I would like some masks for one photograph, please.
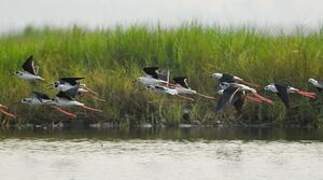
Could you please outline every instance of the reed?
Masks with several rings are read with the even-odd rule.
[[[212,72],[226,72],[238,75],[248,81],[263,85],[273,82],[288,82],[297,87],[308,89],[307,78],[312,77],[318,78],[323,77],[323,31],[308,34],[302,33],[296,33],[291,35],[281,34],[271,35],[259,32],[251,28],[224,29],[219,27],[206,27],[194,24],[173,28],[151,27],[136,25],[126,28],[122,27],[100,30],[88,30],[76,26],[69,29],[27,27],[23,32],[1,35],[0,40],[0,102],[7,105],[17,113],[21,113],[19,121],[24,122],[39,119],[46,121],[63,118],[52,111],[44,109],[36,110],[16,103],[22,98],[29,95],[32,89],[46,91],[51,95],[55,95],[55,91],[49,91],[44,86],[33,86],[14,77],[12,73],[19,69],[24,60],[28,55],[33,54],[41,68],[40,72],[47,81],[53,81],[60,77],[67,76],[85,76],[87,84],[98,92],[106,99],[106,103],[96,102],[92,100],[83,100],[88,103],[103,109],[105,113],[98,115],[81,113],[81,117],[95,121],[114,121],[121,124],[137,125],[144,122],[172,124],[177,124],[183,121],[183,112],[188,110],[191,120],[198,120],[204,123],[213,123],[219,120],[226,121],[223,116],[213,113],[215,102],[197,98],[194,103],[171,97],[148,92],[137,86],[133,82],[141,73],[141,67],[152,65],[171,70],[172,75],[187,75],[192,87],[205,94],[215,95],[215,83],[210,76]],[[275,96],[267,94],[260,90],[260,92],[276,100],[274,106],[261,106],[248,104],[243,115],[244,121],[261,123],[266,122],[271,122],[282,125],[286,123],[307,123],[316,125],[323,122],[320,102],[312,102],[300,97],[292,96],[292,109],[287,111]]]

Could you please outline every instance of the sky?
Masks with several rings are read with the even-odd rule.
[[[75,24],[91,28],[115,26],[117,24],[127,25],[136,24],[154,24],[158,23],[164,26],[177,26],[192,21],[196,21],[206,25],[212,25],[216,24],[225,25],[249,25],[258,27],[281,28],[286,30],[293,29],[300,26],[315,30],[323,23],[323,0],[0,0],[0,32],[4,32],[21,29],[28,25],[43,26],[43,25],[68,26]]]

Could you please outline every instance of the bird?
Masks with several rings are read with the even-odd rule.
[[[228,104],[234,105],[237,111],[241,112],[242,107],[246,99],[260,104],[265,103],[272,105],[273,104],[272,100],[271,100],[260,95],[255,89],[243,84],[236,83],[232,83],[222,82],[225,87],[225,88],[218,91],[218,92],[221,96],[217,104],[215,111],[217,112],[222,111],[224,107]]]
[[[78,97],[79,96],[87,95],[94,99],[101,101],[106,101],[103,99],[98,97],[98,93],[87,87],[86,84],[79,82],[84,79],[86,79],[83,77],[63,77],[65,78],[61,78],[57,81],[51,84],[48,85],[51,86],[58,91],[60,91],[65,92],[74,88],[78,86],[77,93]]]
[[[8,109],[8,107],[1,104],[0,105],[0,113],[4,114],[4,115],[9,117],[12,118],[17,118],[15,117],[17,116],[12,113],[8,112],[9,107]]]
[[[159,85],[157,84],[171,85],[169,82],[169,70],[166,77],[159,72],[159,67],[144,67],[143,70],[145,74],[136,79],[136,80],[142,84],[147,87],[151,85]]]
[[[44,79],[40,76],[38,74],[39,67],[35,65],[33,58],[33,56],[29,56],[26,60],[22,67],[23,70],[15,72],[16,76],[24,80],[35,82],[33,81],[44,81]]]
[[[180,77],[174,77],[173,80],[175,85],[173,87],[177,90],[178,94],[185,95],[197,95],[205,98],[214,100],[216,98],[209,96],[199,93],[195,90],[191,89],[188,83],[188,81],[187,77],[183,76],[178,76]]]
[[[222,87],[224,82],[229,83],[236,83],[245,84],[252,87],[256,87],[256,88],[260,87],[259,85],[244,81],[241,77],[240,79],[240,77],[225,73],[213,73],[211,77],[214,79],[218,80],[219,81],[218,85],[220,89],[224,88]]]
[[[69,90],[65,92],[60,91],[55,97],[52,101],[52,104],[58,107],[78,107],[82,108],[86,110],[97,112],[102,112],[102,110],[97,109],[87,106],[83,103],[79,102],[80,101],[75,100],[75,97],[77,93],[79,87],[75,87],[75,88]]]
[[[22,104],[25,104],[33,106],[47,106],[51,107],[60,112],[68,116],[69,117],[75,118],[76,116],[76,114],[66,111],[58,107],[54,106],[55,105],[53,101],[55,101],[54,100],[50,98],[47,94],[35,91],[33,91],[31,97],[23,98],[21,101]]]
[[[323,89],[323,81],[317,80],[313,79],[315,78],[311,78],[307,81],[310,83],[315,87],[316,87],[316,88],[320,93]]]
[[[312,99],[316,99],[316,93],[313,92],[309,92],[303,91],[294,87],[280,84],[274,83],[272,83],[264,87],[264,90],[267,91],[272,92],[277,94],[284,104],[286,108],[288,108],[290,107],[289,98],[289,94],[296,94]]]

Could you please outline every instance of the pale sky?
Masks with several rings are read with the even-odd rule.
[[[235,25],[248,24],[256,26],[269,27],[281,27],[285,29],[295,28],[297,26],[304,26],[311,29],[316,29],[323,23],[323,0],[0,0],[0,31],[18,30],[30,24],[39,25],[45,25],[68,26],[74,24],[84,25],[91,28],[113,26],[117,24],[122,24],[127,25],[137,23],[152,24],[159,23],[165,26],[175,26],[190,21],[195,20],[207,25],[219,24],[226,25]]]

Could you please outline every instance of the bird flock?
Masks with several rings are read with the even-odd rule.
[[[214,73],[210,76],[217,81],[217,90],[218,98],[200,93],[189,86],[187,77],[181,76],[170,79],[170,71],[164,73],[157,67],[145,67],[143,70],[144,74],[135,80],[147,89],[159,93],[178,97],[190,101],[194,101],[194,96],[199,96],[213,101],[217,101],[215,108],[215,112],[220,112],[229,106],[233,106],[239,114],[241,113],[246,100],[252,103],[268,105],[273,105],[273,101],[269,98],[262,95],[257,91],[261,90],[260,85],[248,82],[237,76],[224,73]],[[65,108],[76,107],[86,110],[100,113],[102,110],[88,106],[78,100],[85,96],[95,100],[104,102],[105,100],[99,97],[98,93],[91,89],[85,84],[80,82],[85,78],[81,77],[64,77],[53,83],[48,84],[48,87],[55,89],[57,93],[53,98],[49,97],[46,93],[35,91],[31,92],[31,96],[22,99],[20,103],[32,106],[46,106],[65,115],[69,118],[77,118],[77,113],[66,110]],[[277,94],[287,109],[290,107],[289,94],[296,94],[311,99],[316,99],[317,97],[316,93],[302,90],[291,86],[276,83],[272,83],[263,87],[263,90]],[[15,75],[19,78],[26,81],[34,83],[47,81],[38,74],[39,66],[36,66],[33,56],[29,56],[22,66],[22,70],[16,72]],[[11,118],[16,118],[15,114],[10,112],[8,107],[0,104],[0,113]],[[319,92],[323,90],[323,81],[319,81],[311,78],[307,81],[312,85],[317,88]]]

